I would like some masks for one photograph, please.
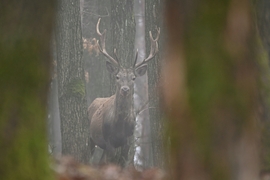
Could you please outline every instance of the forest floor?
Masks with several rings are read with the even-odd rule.
[[[57,180],[163,180],[167,179],[164,171],[160,169],[155,168],[151,168],[143,171],[139,171],[132,167],[122,168],[116,165],[111,164],[107,165],[95,166],[90,166],[81,164],[76,161],[71,157],[66,156],[58,159],[51,165],[56,174]]]

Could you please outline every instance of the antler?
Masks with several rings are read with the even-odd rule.
[[[99,18],[97,23],[96,28],[97,33],[100,37],[101,47],[98,40],[97,42],[98,46],[101,53],[107,57],[111,62],[118,66],[119,66],[119,62],[109,55],[106,50],[105,45],[106,29],[102,32],[104,33],[100,33],[99,26],[101,18]],[[116,50],[114,50],[115,56],[116,54]]]
[[[159,38],[160,32],[160,28],[156,28],[157,30],[157,36],[154,40],[152,34],[152,33],[153,32],[149,31],[149,34],[151,42],[151,47],[149,56],[140,63],[138,64],[136,64],[137,61],[138,51],[137,49],[135,60],[134,66],[135,68],[147,63],[149,61],[155,56],[158,51],[158,42],[157,42]]]

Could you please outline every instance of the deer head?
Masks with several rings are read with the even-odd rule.
[[[134,82],[137,77],[142,76],[146,73],[147,69],[147,62],[152,59],[156,54],[158,51],[158,44],[157,42],[159,38],[160,30],[161,29],[157,29],[158,33],[156,39],[153,39],[151,31],[149,33],[151,41],[151,48],[149,56],[141,62],[137,63],[138,54],[138,50],[136,51],[135,60],[133,66],[129,68],[123,68],[120,64],[118,57],[116,53],[116,49],[114,49],[114,52],[115,58],[114,58],[108,54],[106,50],[105,45],[106,30],[103,31],[103,33],[100,32],[99,27],[100,21],[100,17],[99,19],[96,28],[97,34],[99,35],[100,39],[100,45],[98,40],[98,43],[97,41],[100,52],[107,57],[106,65],[108,72],[115,76],[117,87],[119,90],[121,95],[124,96],[128,95],[133,94],[133,90]]]

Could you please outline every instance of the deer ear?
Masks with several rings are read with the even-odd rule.
[[[141,76],[145,74],[147,70],[147,64],[143,64],[143,65],[138,67],[135,69],[135,73],[136,77],[137,77]]]
[[[108,61],[106,61],[106,66],[108,71],[112,74],[116,74],[118,71],[118,67],[115,66],[115,65]]]

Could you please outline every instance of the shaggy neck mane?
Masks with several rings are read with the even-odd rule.
[[[118,122],[122,122],[126,120],[128,120],[129,122],[131,115],[134,104],[133,106],[133,92],[130,92],[130,94],[126,96],[122,96],[120,93],[120,90],[117,90],[117,92],[115,96],[114,109],[114,117],[115,115],[114,121]]]

